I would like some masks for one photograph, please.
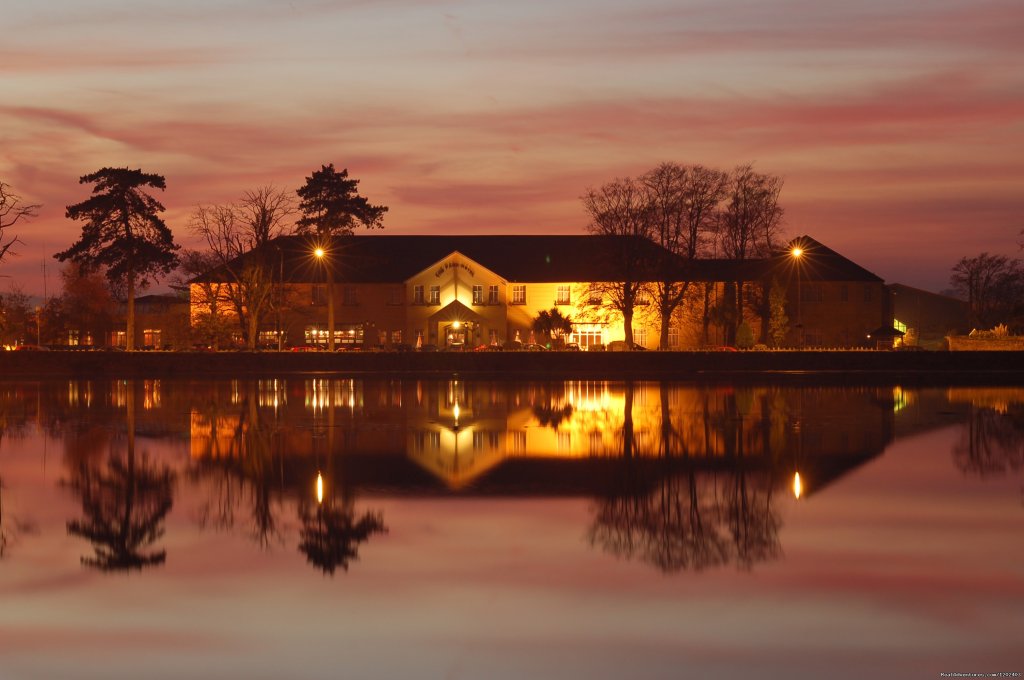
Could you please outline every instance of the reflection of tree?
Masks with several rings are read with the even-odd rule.
[[[172,507],[175,476],[169,466],[156,464],[145,457],[137,461],[135,451],[134,385],[129,381],[127,407],[127,454],[123,456],[110,452],[105,467],[88,461],[80,461],[73,471],[69,486],[81,496],[84,519],[67,522],[68,533],[88,539],[93,545],[95,557],[82,557],[82,564],[105,571],[137,569],[164,563],[167,551],[143,552],[164,534],[163,521]]]
[[[358,545],[367,542],[372,535],[387,532],[381,513],[367,512],[356,519],[353,500],[346,498],[337,504],[326,502],[311,509],[309,502],[301,502],[299,506],[299,517],[302,524],[300,538],[299,550],[306,555],[308,561],[326,574],[333,574],[338,566],[347,572],[350,561],[358,559]]]
[[[209,438],[211,450],[200,459],[193,471],[193,476],[210,478],[215,487],[210,502],[199,509],[199,526],[212,526],[224,529],[232,529],[235,522],[235,509],[247,499],[252,524],[251,535],[265,549],[276,538],[281,538],[275,513],[275,451],[274,440],[278,426],[271,420],[263,416],[258,407],[256,384],[249,384],[245,390],[240,390],[242,402],[238,414],[225,419],[234,423],[226,440],[227,450],[215,449],[220,441],[215,425],[223,419],[216,407],[206,414],[212,429]]]
[[[570,403],[560,407],[552,404],[541,404],[533,407],[533,412],[535,417],[540,425],[557,429],[562,422],[569,420],[572,416],[574,409]]]
[[[1004,475],[1011,471],[1016,471],[1024,467],[1024,404],[1012,402],[999,409],[972,406],[960,443],[955,446],[953,452],[956,465],[965,474],[975,473],[981,476]]]
[[[174,474],[168,466],[160,466],[145,459],[136,462],[133,451],[126,457],[110,454],[105,469],[82,462],[72,478],[69,486],[81,496],[84,519],[67,522],[67,529],[70,534],[80,536],[92,542],[96,557],[82,557],[82,564],[105,571],[136,569],[164,563],[167,551],[142,552],[164,534],[163,522],[173,503]]]
[[[747,570],[757,563],[775,559],[781,554],[778,533],[781,522],[771,505],[770,483],[754,484],[748,478],[748,473],[738,468],[726,476],[714,475],[699,477],[692,470],[685,474],[672,471],[663,460],[660,467],[645,476],[627,473],[623,478],[625,486],[600,501],[589,535],[590,542],[619,557],[643,561],[664,572],[699,571],[732,563]]]

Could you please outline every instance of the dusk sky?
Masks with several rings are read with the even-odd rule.
[[[65,207],[88,196],[78,177],[104,166],[130,166],[167,176],[166,220],[183,245],[195,246],[184,225],[196,202],[226,202],[264,183],[293,189],[323,163],[348,168],[370,201],[387,205],[386,233],[580,233],[587,223],[579,198],[586,188],[669,161],[727,167],[751,161],[762,172],[783,175],[787,235],[809,234],[888,280],[940,291],[948,286],[949,270],[959,257],[984,251],[1015,255],[1024,219],[1024,9],[1019,1],[951,0],[821,0],[525,1],[391,0],[135,0],[52,0],[45,3],[5,0],[0,15],[0,177],[30,202],[44,204],[38,219],[20,229],[19,256],[0,264],[0,291],[15,281],[32,294],[42,293],[41,263],[46,259],[51,293],[57,288],[59,264],[49,258],[78,238],[82,225],[64,219]]]

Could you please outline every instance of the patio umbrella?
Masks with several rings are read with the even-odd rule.
[[[521,342],[520,330],[519,332],[518,328],[515,333],[515,336],[514,341],[517,342]]]
[[[417,336],[416,345],[415,344],[416,349],[421,349],[423,344],[423,339],[422,334],[418,334]]]
[[[533,330],[531,330],[529,337],[529,344],[536,344],[535,334]]]

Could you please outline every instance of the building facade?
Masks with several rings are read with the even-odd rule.
[[[649,270],[628,272],[613,236],[381,236],[342,236],[325,245],[300,236],[281,237],[234,263],[191,281],[191,323],[196,328],[213,314],[229,317],[248,314],[245,300],[233,294],[246,285],[264,302],[255,328],[263,348],[329,345],[328,295],[333,295],[335,345],[344,348],[463,348],[551,342],[533,331],[534,321],[542,311],[556,310],[572,321],[572,332],[564,339],[584,349],[603,349],[625,338],[623,318],[612,301],[617,284],[641,277],[642,289],[632,323],[634,344],[651,349],[659,348],[661,333],[656,284]],[[784,346],[852,346],[861,344],[871,330],[892,321],[883,280],[808,237],[799,238],[802,254],[798,262],[787,249],[770,257],[744,261],[704,260],[697,263],[676,262],[690,281],[686,298],[672,316],[667,337],[669,350],[735,343],[734,331],[740,320],[748,322],[757,341]],[[646,240],[639,247],[648,262],[672,260],[673,256]],[[262,271],[262,284],[252,284],[254,269]]]

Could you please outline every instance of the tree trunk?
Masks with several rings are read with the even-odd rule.
[[[626,351],[632,351],[633,345],[633,334],[632,329],[633,309],[631,307],[623,311],[624,337],[626,345]]]
[[[335,351],[335,319],[334,306],[335,302],[334,297],[334,282],[333,271],[329,263],[327,263],[327,289],[328,335],[328,347],[331,352]]]
[[[663,307],[661,311],[661,323],[659,343],[659,349],[664,351],[669,349],[669,343],[668,339],[669,335],[669,328],[671,321],[671,316],[672,310],[667,310]]]
[[[248,327],[247,348],[251,351],[255,351],[258,334],[258,316],[250,311],[248,322]]]
[[[135,286],[134,273],[129,270],[127,284],[127,311],[126,334],[126,351],[133,351],[135,348]]]

